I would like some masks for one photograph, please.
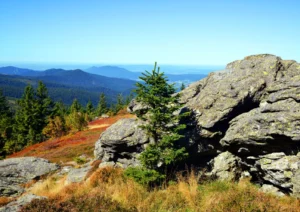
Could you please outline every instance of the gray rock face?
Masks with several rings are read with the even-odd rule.
[[[88,173],[92,168],[91,163],[86,163],[88,164],[84,164],[81,168],[75,169],[77,168],[72,168],[69,172],[66,181],[68,183],[75,183],[82,182],[86,177]]]
[[[232,181],[236,180],[240,178],[242,173],[241,163],[241,159],[239,157],[235,156],[229,152],[223,152],[213,159],[210,163],[211,163],[213,168],[210,174],[211,175],[217,177],[219,180]]]
[[[32,201],[36,199],[45,199],[46,197],[37,196],[32,194],[27,194],[23,196],[5,206],[0,208],[0,212],[16,212],[20,210],[21,210],[22,207],[28,204]]]
[[[94,154],[97,160],[102,160],[102,162],[110,162],[110,165],[115,164],[113,165],[124,167],[130,166],[134,166],[138,165],[137,155],[144,149],[146,143],[149,143],[149,139],[143,131],[138,127],[142,123],[134,119],[121,119],[116,123],[103,132],[99,139],[96,143]]]
[[[264,182],[274,186],[278,188],[286,193],[294,193],[297,195],[299,187],[299,182],[297,181],[300,168],[300,156],[292,155],[294,156],[287,156],[283,153],[274,153],[261,156],[259,160],[257,160],[255,164],[259,179]]]
[[[298,197],[296,198],[300,198],[300,169],[298,169],[294,174],[292,178],[293,190],[293,196]]]
[[[0,162],[0,196],[8,196],[21,194],[24,190],[20,185],[25,183],[56,170],[60,167],[56,164],[51,163],[45,159],[32,157],[24,157],[22,158],[14,158],[2,160]]]
[[[294,61],[286,61],[272,55],[257,55],[247,57],[243,60],[236,61],[228,64],[225,71],[216,73],[212,73],[206,78],[193,84],[181,92],[182,96],[182,101],[191,109],[197,113],[197,122],[200,129],[200,139],[208,139],[213,144],[216,140],[220,142],[224,149],[230,149],[232,152],[248,154],[264,154],[285,149],[288,151],[299,145],[300,133],[299,127],[300,109],[299,99],[300,97],[300,65]]]

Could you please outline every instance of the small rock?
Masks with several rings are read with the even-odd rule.
[[[266,184],[264,184],[260,189],[261,191],[265,193],[268,193],[281,197],[286,195],[280,191],[281,190],[276,187],[272,185]]]
[[[219,179],[227,181],[238,180],[241,176],[242,171],[241,166],[241,159],[238,157],[229,152],[223,152],[213,159],[210,163],[211,163],[213,168],[210,174],[210,175],[215,176]]]
[[[77,169],[74,168],[69,171],[66,181],[67,184],[72,183],[76,183],[81,182],[86,179],[87,174],[92,168],[91,164],[90,162]]]

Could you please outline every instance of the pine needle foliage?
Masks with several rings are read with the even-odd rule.
[[[156,62],[151,73],[147,71],[139,78],[143,81],[136,84],[137,87],[135,91],[137,103],[138,102],[145,106],[145,109],[136,113],[137,117],[144,121],[145,125],[139,126],[146,132],[153,142],[147,146],[145,150],[141,154],[139,158],[142,165],[140,172],[145,172],[147,177],[150,180],[141,179],[142,174],[137,172],[136,168],[129,168],[126,172],[128,176],[135,178],[138,182],[142,182],[144,184],[149,184],[166,177],[168,170],[173,169],[187,158],[188,154],[185,148],[180,145],[179,140],[184,137],[181,133],[186,126],[185,124],[180,124],[180,120],[187,115],[186,113],[180,114],[175,114],[182,106],[179,102],[180,95],[174,93],[176,90],[174,84],[169,84],[167,79],[163,72],[160,72],[160,68],[158,67]]]

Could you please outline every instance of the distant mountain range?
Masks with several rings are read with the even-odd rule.
[[[74,98],[77,98],[82,104],[86,104],[90,100],[96,105],[99,99],[99,96],[101,92],[105,93],[109,102],[114,102],[118,94],[121,93],[125,96],[130,94],[131,90],[135,88],[135,84],[141,74],[137,72],[131,72],[126,69],[115,66],[92,67],[83,71],[78,69],[74,70],[54,69],[50,69],[43,71],[39,71],[28,69],[26,69],[10,66],[0,68],[0,89],[2,89],[5,95],[9,97],[20,98],[26,85],[29,84],[36,86],[39,81],[43,81],[46,85],[49,91],[50,96],[55,100],[61,100],[67,104],[71,104]],[[175,82],[179,83],[183,82],[186,84],[199,80],[205,77],[207,75],[195,74],[182,74],[178,75],[172,74],[166,74],[170,82]]]
[[[116,66],[107,66],[95,67],[95,66],[84,70],[87,72],[104,76],[111,77],[122,78],[134,80],[138,80],[139,78],[142,74],[141,72],[133,72],[126,70],[128,69],[118,67]],[[192,82],[197,81],[207,76],[204,74],[170,74],[166,73],[165,75],[167,76],[170,82],[183,82],[187,84],[191,83]]]
[[[5,95],[9,97],[20,98],[26,85],[30,84],[36,86],[39,81],[43,81],[46,85],[49,91],[50,96],[55,100],[61,100],[67,104],[71,104],[74,98],[77,98],[82,104],[86,104],[90,100],[96,105],[102,92],[106,94],[108,102],[114,102],[118,94],[121,93],[125,96],[130,94],[131,91],[135,86],[136,81],[126,79],[106,77],[85,72],[81,70],[50,69],[45,71],[37,71],[28,69],[24,69],[10,66],[0,68],[0,87],[3,91]]]

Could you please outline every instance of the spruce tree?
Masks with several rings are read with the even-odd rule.
[[[104,93],[101,93],[98,105],[97,106],[96,112],[98,116],[102,116],[100,115],[104,114],[108,112],[107,102],[106,101],[106,97]]]
[[[179,110],[182,105],[179,102],[179,95],[175,93],[175,89],[174,84],[169,84],[167,79],[164,74],[160,72],[160,70],[155,62],[154,69],[150,72],[146,71],[140,78],[143,82],[138,82],[136,85],[136,100],[146,106],[146,109],[137,113],[137,117],[145,121],[145,124],[140,127],[153,139],[153,143],[148,145],[146,149],[141,154],[139,158],[143,167],[142,169],[130,168],[125,173],[142,183],[151,183],[166,177],[168,170],[172,169],[185,160],[188,155],[184,147],[180,145],[179,140],[184,136],[179,133],[187,126],[180,124],[181,117],[182,118],[188,114],[174,115],[175,111]]]
[[[11,137],[12,125],[13,122],[12,117],[13,114],[11,112],[6,98],[3,94],[1,89],[0,92],[0,159],[4,158],[6,154],[6,152],[4,149],[6,142],[8,142]]]
[[[89,100],[86,106],[86,111],[88,115],[91,115],[94,111],[94,107],[91,101],[92,100]]]
[[[36,107],[37,113],[36,117],[37,121],[37,129],[36,129],[38,137],[38,141],[40,141],[44,140],[42,136],[42,131],[46,126],[48,122],[48,118],[49,118],[53,111],[54,104],[50,97],[49,96],[48,91],[45,85],[40,81],[39,80],[38,86],[36,92]]]
[[[121,110],[123,109],[124,105],[123,101],[123,97],[122,94],[119,94],[117,97],[116,112],[117,113]]]
[[[70,108],[71,113],[76,112],[77,112],[81,111],[82,107],[78,101],[77,99],[74,99]]]
[[[55,104],[52,112],[49,118],[48,119],[48,123],[46,127],[42,131],[44,135],[51,138],[55,138],[60,137],[66,134],[68,130],[66,124],[66,122],[65,117],[67,113],[67,109],[64,104],[60,101],[61,102],[55,102]]]
[[[28,85],[25,89],[22,98],[18,100],[18,103],[19,109],[17,110],[15,119],[16,121],[14,129],[14,133],[16,138],[16,141],[14,145],[14,151],[20,150],[21,149],[29,143],[33,143],[36,142],[35,131],[36,133],[37,123],[37,113],[35,96],[35,92],[32,86]]]
[[[76,98],[74,100],[71,106],[70,111],[71,111],[67,118],[66,122],[68,129],[74,132],[81,131],[87,127],[88,123],[88,119],[85,113],[83,113],[82,108],[82,107]]]
[[[39,82],[36,92],[30,84],[25,89],[22,98],[18,100],[18,109],[16,113],[15,119],[14,132],[15,142],[13,146],[14,151],[21,150],[24,146],[32,144],[43,141],[44,139],[42,131],[46,127],[49,116],[53,113],[53,103],[48,94],[46,86],[41,82]]]

